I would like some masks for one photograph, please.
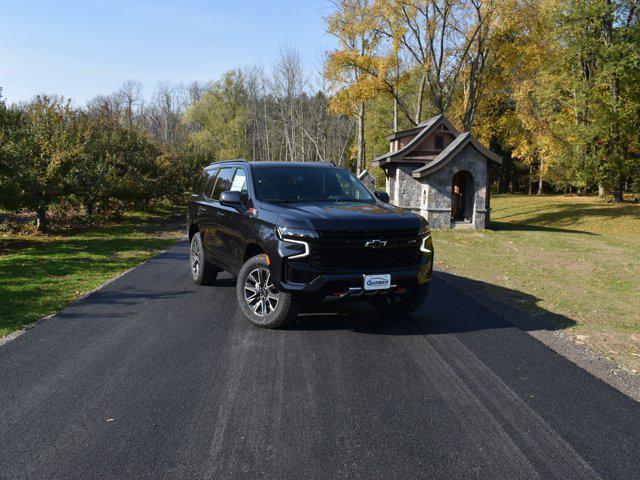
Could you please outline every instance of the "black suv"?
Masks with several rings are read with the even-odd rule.
[[[252,162],[238,160],[217,162],[205,168],[195,193],[190,196],[188,211],[188,233],[190,244],[190,266],[194,281],[199,284],[213,284],[219,271],[225,270],[237,277],[236,294],[240,307],[251,322],[262,327],[275,328],[285,324],[297,315],[301,300],[344,299],[367,300],[382,313],[407,314],[419,307],[426,298],[433,265],[433,247],[427,222],[422,217],[387,204],[389,198],[385,192],[371,193],[349,170],[326,163]]]

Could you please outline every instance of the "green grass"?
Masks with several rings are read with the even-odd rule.
[[[167,223],[168,212],[162,211],[153,213],[129,213],[122,220],[110,225],[73,232],[61,232],[49,235],[0,235],[0,338],[42,317],[60,310],[73,300],[95,288],[114,276],[136,265],[173,244],[182,232],[176,228],[181,226]]]
[[[490,229],[484,231],[462,230],[434,231],[436,262],[445,270],[457,275],[479,281],[486,291],[535,314],[552,313],[555,318],[565,318],[566,332],[579,342],[586,343],[618,363],[632,370],[640,371],[640,204],[612,204],[591,197],[531,196],[492,196],[492,223]]]

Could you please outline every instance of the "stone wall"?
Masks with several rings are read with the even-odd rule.
[[[404,208],[416,209],[420,208],[422,189],[422,184],[420,180],[412,177],[412,172],[421,166],[421,164],[403,164],[398,165],[396,172],[396,184],[397,188],[396,195],[397,199],[396,204]]]
[[[487,159],[476,150],[472,145],[468,144],[454,159],[431,175],[420,179],[412,178],[411,173],[418,165],[399,164],[396,173],[397,179],[396,204],[422,214],[429,222],[432,228],[450,228],[455,225],[451,222],[451,200],[453,175],[459,171],[464,170],[468,171],[473,178],[474,200],[474,207],[471,225],[475,228],[486,228],[487,218],[485,207],[488,181],[487,176]]]

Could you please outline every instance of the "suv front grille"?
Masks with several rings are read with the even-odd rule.
[[[332,270],[336,271],[353,269],[364,270],[377,270],[412,266],[418,263],[421,258],[420,245],[417,228],[410,229],[342,230],[326,230],[318,232],[319,238],[310,242],[310,253],[309,262],[313,267],[327,271]],[[377,248],[365,247],[365,243],[376,240],[385,241],[386,245]]]

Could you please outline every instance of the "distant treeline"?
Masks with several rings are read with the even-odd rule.
[[[228,72],[218,82],[184,85],[160,84],[150,99],[144,99],[141,84],[129,81],[113,94],[96,97],[80,108],[67,99],[53,96],[39,96],[29,103],[9,106],[0,98],[0,209],[37,212],[38,228],[45,229],[46,215],[51,206],[64,201],[88,216],[117,214],[129,209],[145,208],[156,200],[184,201],[199,171],[204,165],[220,159],[243,158],[262,160],[334,161],[346,164],[350,156],[353,122],[346,115],[329,113],[327,95],[320,89],[314,89],[303,73],[299,57],[294,51],[285,49],[269,71],[257,67]]]
[[[77,206],[85,215],[106,215],[144,206],[158,199],[183,201],[199,168],[213,161],[240,157],[256,160],[332,161],[357,171],[368,167],[371,160],[389,149],[385,136],[392,131],[415,126],[432,115],[444,113],[462,130],[469,130],[506,160],[493,175],[495,191],[609,193],[620,202],[625,191],[640,191],[640,2],[631,0],[336,0],[326,22],[329,33],[338,39],[337,48],[326,55],[321,78],[309,78],[298,54],[292,48],[284,48],[272,66],[228,71],[217,82],[176,85],[163,83],[147,98],[139,84],[130,80],[113,94],[95,97],[83,107],[56,96],[39,96],[29,103],[7,106],[0,96],[0,209],[36,211],[42,228],[49,206],[64,201]],[[383,172],[373,167],[373,173],[380,178]]]

